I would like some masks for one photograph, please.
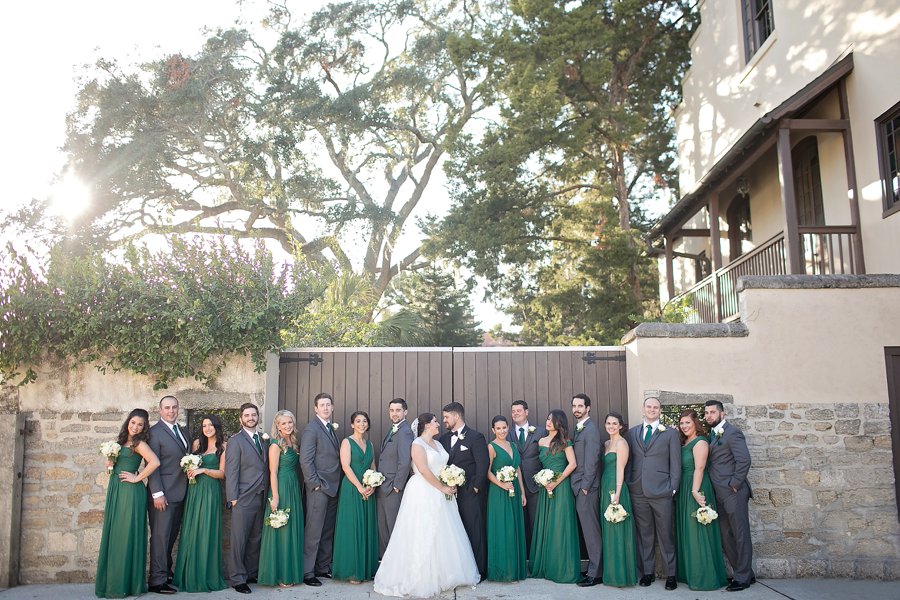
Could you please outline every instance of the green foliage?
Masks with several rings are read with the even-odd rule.
[[[265,368],[267,352],[281,348],[280,331],[321,291],[316,279],[301,265],[278,269],[262,242],[248,251],[235,242],[174,239],[170,240],[172,251],[156,253],[128,245],[119,261],[94,253],[83,256],[69,256],[60,248],[54,251],[46,268],[34,270],[27,259],[9,248],[10,258],[0,269],[0,357],[0,375],[9,380],[21,377],[20,384],[36,378],[32,366],[45,357],[83,362],[98,362],[102,369],[126,369],[155,378],[155,389],[163,388],[177,377],[193,377],[207,383],[219,373],[228,354],[249,354],[259,371]]]
[[[434,263],[418,271],[405,273],[395,280],[394,286],[387,295],[387,301],[418,319],[417,335],[415,340],[404,340],[400,335],[392,344],[389,335],[384,341],[389,345],[401,346],[406,345],[444,347],[465,347],[482,345],[482,333],[476,325],[468,289],[458,286],[452,274],[440,270]]]

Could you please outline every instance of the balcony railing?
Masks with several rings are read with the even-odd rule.
[[[739,314],[737,283],[739,277],[747,275],[784,275],[787,271],[786,248],[782,232],[708,276],[673,300],[689,298],[690,311],[687,318],[687,322],[700,323],[726,322],[736,318]],[[856,273],[854,247],[856,231],[854,227],[821,226],[821,227],[799,227],[801,260],[807,274],[823,275]]]

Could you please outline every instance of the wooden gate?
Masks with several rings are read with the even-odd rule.
[[[330,392],[335,399],[335,420],[348,436],[349,416],[356,410],[366,411],[371,419],[370,440],[380,440],[388,428],[387,405],[392,398],[401,397],[408,402],[410,422],[421,412],[432,412],[440,417],[442,407],[455,399],[466,408],[466,422],[490,438],[490,421],[497,414],[509,415],[512,401],[522,399],[529,404],[530,422],[543,424],[550,409],[561,408],[571,418],[571,397],[577,393],[586,393],[592,400],[592,416],[599,421],[611,410],[627,415],[627,402],[624,348],[616,347],[511,347],[507,348],[436,348],[292,349],[282,353],[280,359],[278,408],[293,411],[301,430],[313,416],[312,398],[321,391]]]

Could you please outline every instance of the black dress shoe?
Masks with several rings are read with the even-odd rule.
[[[148,586],[148,591],[152,593],[163,594],[176,594],[177,590],[167,584],[162,584],[154,586]]]
[[[320,578],[332,579],[332,573],[330,572],[315,572],[315,577]]]
[[[666,578],[665,589],[668,590],[675,590],[677,587],[677,580],[675,576],[670,576]]]
[[[258,583],[258,579],[255,577],[248,577],[246,581],[247,584],[256,584]]]
[[[580,574],[580,576],[583,580],[586,576],[587,578],[587,571],[582,571]]]
[[[321,581],[315,577],[307,577],[303,579],[303,583],[308,586],[314,586],[314,587],[323,585]]]
[[[737,591],[741,591],[748,588],[750,585],[748,582],[747,584],[735,581],[733,581],[726,587],[726,591],[732,592]]]
[[[596,585],[602,583],[602,578],[596,577],[598,578],[592,577],[584,577],[581,581],[576,584],[580,587],[591,587]]]
[[[643,575],[639,581],[639,585],[643,587],[647,587],[651,585],[651,584],[656,578],[652,575]]]
[[[246,594],[251,594],[251,589],[247,583],[243,583],[233,586],[233,589],[239,593]]]

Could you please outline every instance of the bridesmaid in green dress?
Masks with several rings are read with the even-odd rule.
[[[501,415],[493,417],[492,428],[496,438],[488,445],[489,461],[488,478],[491,484],[489,489],[486,525],[487,547],[487,579],[495,581],[517,581],[527,578],[526,550],[524,527],[524,508],[526,501],[520,466],[521,459],[517,448],[507,440],[509,425],[507,419]],[[497,477],[498,470],[509,465],[515,469],[516,477],[515,482],[501,482]],[[510,496],[512,490],[514,495]]]
[[[284,526],[276,529],[264,525],[261,543],[258,577],[259,584],[286,588],[303,581],[303,550],[304,530],[303,509],[297,469],[299,461],[297,437],[295,431],[295,417],[290,411],[282,410],[275,413],[271,430],[273,443],[269,444],[268,452],[270,476],[269,497],[265,515],[266,519],[272,511],[290,509],[288,521]]]
[[[628,429],[621,414],[613,412],[605,417],[605,427],[610,438],[604,445],[604,464],[600,490],[600,510],[602,531],[603,569],[602,577],[604,584],[617,587],[631,587],[636,585],[638,578],[634,533],[634,523],[628,487],[623,485],[625,467],[629,458],[629,447],[622,434]],[[620,504],[629,515],[620,523],[611,523],[604,518],[605,512],[610,504]]]
[[[134,409],[129,414],[120,431],[116,442],[122,447],[114,463],[107,459],[106,467],[114,467],[108,484],[102,533],[95,584],[95,595],[101,598],[121,598],[132,595],[136,596],[147,592],[146,564],[147,548],[147,492],[143,483],[159,465],[159,460],[148,444],[149,416],[146,410]],[[137,472],[142,459],[146,464],[141,473]]]
[[[714,590],[727,585],[727,574],[725,568],[718,519],[707,525],[700,524],[693,515],[700,506],[709,505],[715,510],[716,500],[714,490],[706,470],[709,448],[702,423],[695,410],[686,410],[680,414],[679,427],[682,440],[682,476],[675,509],[677,572],[678,581],[687,583],[692,590]]]
[[[188,486],[179,541],[178,552],[172,583],[182,592],[208,592],[221,590],[227,587],[222,570],[222,502],[221,482],[224,478],[225,447],[223,426],[220,417],[213,415],[207,415],[201,419],[201,431],[192,444],[192,453],[201,455],[201,467],[186,474],[195,482]]]
[[[364,437],[371,424],[367,412],[357,411],[351,415],[352,434],[342,441],[340,449],[341,466],[345,476],[340,486],[336,522],[333,561],[333,577],[337,580],[345,580],[355,584],[372,579],[377,569],[379,551],[374,488],[363,485],[362,480],[366,470],[375,470],[373,445]]]
[[[542,466],[555,472],[558,476],[539,493],[537,511],[532,534],[530,564],[531,576],[561,583],[577,583],[581,578],[579,537],[572,488],[566,480],[576,467],[575,455],[569,435],[566,414],[560,410],[551,410],[546,423],[547,435],[539,440],[539,453]]]

